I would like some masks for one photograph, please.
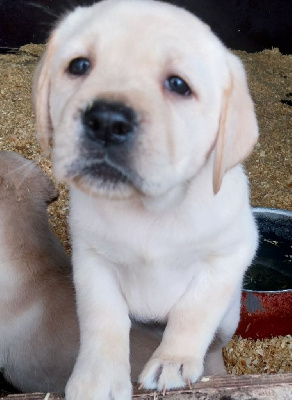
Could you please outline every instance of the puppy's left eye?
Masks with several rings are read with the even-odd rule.
[[[70,62],[67,70],[69,74],[77,76],[81,76],[87,74],[89,71],[91,66],[90,61],[88,58],[80,57],[74,59]]]
[[[178,76],[170,76],[169,78],[165,80],[164,85],[164,87],[168,90],[172,92],[174,92],[182,96],[188,96],[192,93],[190,88],[186,82],[181,78]]]

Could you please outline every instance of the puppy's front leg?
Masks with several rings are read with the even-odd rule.
[[[66,387],[66,400],[131,400],[131,390],[129,356],[129,338],[130,322],[127,305],[121,293],[113,271],[93,250],[83,251],[75,248],[73,257],[74,277],[77,299],[77,305],[80,328],[80,350],[77,361],[72,374]]]
[[[142,371],[139,381],[144,388],[163,390],[181,387],[194,382],[203,374],[204,357],[218,327],[225,316],[229,306],[240,287],[242,277],[244,269],[233,267],[243,264],[237,256],[216,260],[216,265],[207,265],[203,266],[199,275],[195,277],[188,287],[185,293],[169,312],[167,325],[161,343]]]

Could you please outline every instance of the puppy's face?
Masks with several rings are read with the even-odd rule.
[[[196,175],[214,152],[225,98],[230,84],[230,70],[227,51],[206,25],[185,11],[162,3],[145,0],[109,0],[87,8],[78,8],[64,19],[53,33],[46,53],[36,74],[35,85],[38,128],[42,143],[46,145],[52,132],[54,141],[54,165],[56,176],[86,191],[104,193],[113,196],[129,196],[136,193],[152,196],[162,195],[178,185],[184,185]]]

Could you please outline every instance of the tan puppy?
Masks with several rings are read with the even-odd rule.
[[[34,87],[38,133],[43,150],[48,150],[50,138],[54,139],[54,167],[56,176],[68,182],[71,188],[71,204],[70,221],[73,244],[73,264],[81,337],[81,346],[77,362],[66,389],[66,400],[129,400],[131,393],[129,355],[129,340],[130,318],[146,321],[167,323],[161,342],[138,378],[144,387],[161,390],[174,388],[195,382],[202,373],[222,373],[224,369],[221,351],[236,329],[239,317],[241,285],[243,274],[253,258],[257,245],[257,232],[249,205],[247,180],[240,164],[251,152],[258,136],[257,124],[242,63],[231,54],[202,22],[184,10],[152,0],[107,0],[90,7],[79,8],[65,17],[52,34],[45,54],[36,73]]]
[[[6,378],[19,389],[26,392],[39,391],[62,391],[71,372],[77,355],[79,342],[78,326],[75,308],[74,290],[71,275],[71,265],[61,245],[50,229],[46,213],[47,205],[59,195],[53,184],[35,164],[14,153],[0,151],[0,158],[0,267],[0,368]]]

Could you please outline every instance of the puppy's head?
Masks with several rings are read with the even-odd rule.
[[[160,2],[148,0],[107,0],[90,7],[80,7],[63,19],[52,34],[45,53],[36,71],[34,82],[34,94],[39,140],[44,150],[48,150],[50,138],[54,140],[54,166],[57,177],[90,192],[105,193],[111,196],[129,196],[135,193],[152,196],[159,196],[193,179],[210,159],[213,164],[213,187],[215,193],[219,190],[222,178],[225,172],[246,158],[257,140],[257,125],[252,103],[247,86],[244,70],[239,60],[228,52],[206,25],[186,11]]]

